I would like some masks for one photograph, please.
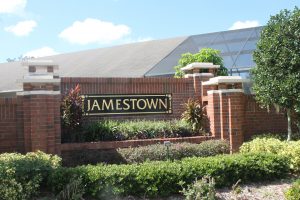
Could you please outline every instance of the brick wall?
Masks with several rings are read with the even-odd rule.
[[[63,149],[62,155],[66,155],[73,151],[78,151],[86,149],[93,150],[111,145],[113,143],[85,144],[79,144],[66,146],[60,144],[60,111],[61,95],[48,95],[39,94],[35,95],[19,95],[9,98],[0,98],[0,152],[11,152],[16,151],[21,152],[34,151],[38,149],[42,150],[48,153],[60,153],[60,148]],[[221,138],[230,140],[232,148],[237,149],[244,139],[248,139],[254,134],[270,132],[286,132],[287,121],[283,113],[277,114],[273,108],[270,112],[260,108],[251,95],[245,95],[242,93],[223,94],[219,93],[211,93],[204,97],[207,104],[207,110],[210,120],[210,128],[213,138],[217,139]],[[62,78],[61,83],[61,93],[66,93],[70,88],[74,88],[76,84],[80,84],[82,94],[160,94],[171,93],[173,102],[172,105],[173,114],[137,115],[99,116],[90,118],[92,120],[97,120],[105,118],[114,119],[169,119],[180,118],[183,108],[183,103],[187,102],[188,98],[192,97],[201,99],[202,90],[201,85],[201,80],[206,80],[202,77],[197,77],[182,79],[160,77],[158,78]],[[113,142],[116,146],[111,146],[107,149],[118,147],[124,147],[123,142],[119,146]],[[141,141],[138,145],[148,144],[148,142]],[[125,146],[131,144],[129,141]],[[154,140],[149,143],[158,141]]]
[[[172,106],[173,114],[135,115],[128,115],[106,116],[88,117],[91,121],[102,119],[157,119],[169,119],[180,118],[181,114],[183,110],[183,104],[191,97],[200,97],[201,90],[194,88],[194,82],[193,78],[183,79],[168,78],[164,77],[157,78],[62,78],[61,83],[61,88],[62,94],[66,94],[70,88],[74,88],[76,84],[80,84],[81,90],[81,94],[164,94],[171,93],[173,101]]]
[[[18,146],[17,135],[17,125],[16,127],[17,121],[17,99],[15,98],[0,98],[0,148],[0,152],[10,152],[17,151],[19,150]]]
[[[245,117],[244,132],[244,136],[245,140],[246,140],[250,139],[252,135],[256,134],[267,133],[286,133],[287,131],[287,119],[284,113],[280,112],[281,113],[277,113],[273,107],[268,111],[267,109],[262,109],[255,100],[253,95],[246,95],[245,98]]]
[[[205,98],[207,102],[207,112],[210,123],[211,134],[217,138],[229,140],[232,151],[237,151],[240,145],[245,141],[250,139],[254,135],[268,133],[287,133],[287,120],[284,113],[281,112],[277,113],[273,107],[269,110],[260,108],[258,103],[255,100],[253,95],[246,95],[240,92],[235,93],[217,92],[208,94]]]

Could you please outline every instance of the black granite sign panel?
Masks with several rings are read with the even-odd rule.
[[[159,114],[164,113],[168,114],[172,113],[172,94],[150,94],[136,95],[138,94],[131,95],[125,94],[127,95],[83,95],[83,110],[85,115],[106,115],[129,114]]]

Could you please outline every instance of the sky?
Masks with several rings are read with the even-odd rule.
[[[300,0],[250,0],[246,1],[238,0],[144,0],[0,0],[0,63],[6,62],[8,58],[12,59],[26,56],[31,57],[39,57],[58,54],[125,44],[129,43],[191,35],[229,30],[265,25],[268,21],[271,15],[275,15],[282,9],[292,9],[296,6],[300,7]]]

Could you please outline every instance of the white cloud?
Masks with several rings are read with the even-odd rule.
[[[25,6],[26,6],[27,0],[0,0],[0,13],[7,13],[5,14],[13,13],[17,13],[24,10]]]
[[[131,31],[129,27],[125,25],[117,25],[110,22],[103,21],[96,19],[88,18],[83,21],[76,21],[69,27],[68,27],[62,31],[59,35],[59,37],[64,39],[70,42],[70,43],[79,44],[83,45],[91,43],[96,43],[105,44],[113,42],[118,40],[129,34],[130,34]]]
[[[21,56],[26,57],[32,57],[36,58],[41,57],[54,55],[59,53],[57,52],[53,49],[49,47],[46,46],[38,49],[37,49],[27,52]]]
[[[245,21],[237,21],[228,29],[231,30],[240,29],[254,27],[260,26],[259,22],[255,20],[247,20]]]
[[[9,26],[4,28],[5,31],[10,32],[16,35],[17,36],[25,36],[29,34],[29,33],[33,31],[33,30],[37,25],[37,23],[36,22],[32,20],[27,20],[29,21],[23,21],[19,22],[15,25]]]

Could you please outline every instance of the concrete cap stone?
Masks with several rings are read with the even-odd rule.
[[[196,63],[192,63],[180,69],[183,71],[189,71],[195,69],[216,69],[220,68],[220,65],[214,65],[213,63],[199,62],[194,62]]]

